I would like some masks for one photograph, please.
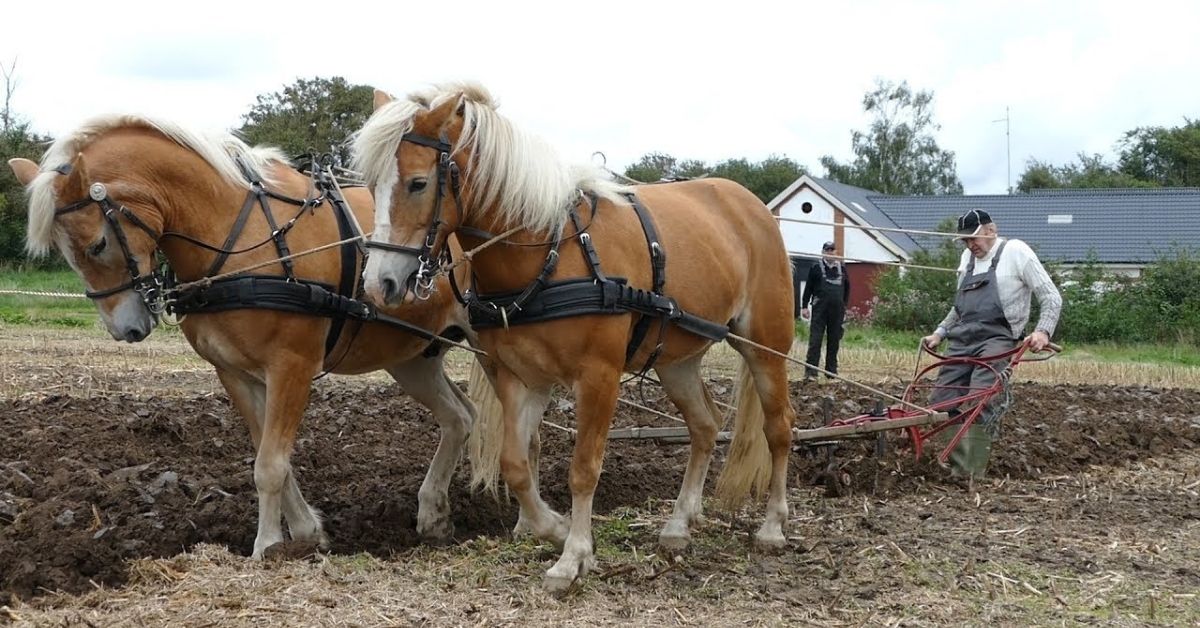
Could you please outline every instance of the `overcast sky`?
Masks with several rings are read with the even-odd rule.
[[[914,89],[933,90],[938,143],[957,154],[958,172],[968,194],[1004,193],[1007,183],[1004,108],[1011,111],[1011,163],[1014,182],[1029,157],[1061,164],[1083,151],[1111,156],[1123,131],[1146,125],[1175,126],[1200,116],[1200,1],[866,1],[806,2],[734,0],[677,2],[607,0],[597,3],[448,0],[273,2],[206,0],[197,3],[109,1],[7,2],[0,10],[0,63],[17,65],[12,108],[42,133],[63,134],[90,115],[118,111],[160,115],[200,128],[235,129],[258,95],[278,91],[300,78],[340,76],[398,94],[439,81],[473,78],[492,90],[507,117],[545,137],[572,161],[602,150],[617,171],[651,150],[712,163],[739,156],[758,161],[772,154],[788,156],[820,175],[819,157],[851,158],[851,131],[869,125],[860,101],[877,79],[907,80]]]

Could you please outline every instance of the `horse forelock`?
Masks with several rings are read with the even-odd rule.
[[[274,182],[270,176],[272,162],[290,163],[279,150],[265,147],[250,147],[243,141],[228,133],[202,133],[173,122],[142,115],[128,114],[112,114],[89,119],[72,132],[57,139],[46,152],[40,163],[42,173],[29,185],[29,221],[27,230],[26,249],[34,256],[46,254],[54,244],[54,210],[58,205],[72,202],[79,199],[57,199],[53,186],[60,175],[52,169],[72,162],[77,154],[108,133],[125,128],[141,128],[156,131],[177,144],[195,153],[213,167],[222,179],[234,185],[248,189],[251,183],[243,174],[236,161],[239,157],[255,175],[269,183]]]
[[[378,108],[368,119],[364,126],[352,136],[352,168],[361,173],[368,186],[373,187],[386,175],[388,170],[396,168],[395,156],[403,135],[411,131],[415,115],[427,108],[427,103],[411,99],[393,100]]]

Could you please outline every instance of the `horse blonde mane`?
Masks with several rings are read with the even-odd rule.
[[[363,173],[369,185],[373,186],[395,167],[395,157],[403,135],[412,131],[416,117],[454,99],[461,99],[464,112],[464,130],[453,147],[454,152],[467,151],[473,155],[464,175],[470,179],[478,206],[485,207],[497,205],[503,222],[537,231],[555,230],[566,218],[568,210],[577,203],[580,192],[592,193],[615,202],[623,202],[618,195],[628,188],[613,181],[606,171],[592,164],[567,165],[563,163],[556,150],[540,138],[517,127],[497,112],[497,103],[483,86],[472,82],[453,82],[435,86],[392,101],[379,108],[356,135],[353,142],[354,167]]]
[[[90,119],[70,133],[57,139],[48,149],[40,162],[41,172],[28,187],[29,203],[26,248],[32,256],[42,256],[48,253],[53,243],[55,220],[54,211],[57,205],[72,202],[78,199],[56,199],[53,184],[60,174],[52,169],[61,165],[71,163],[79,152],[111,131],[130,127],[150,129],[159,133],[183,147],[194,152],[215,169],[221,178],[231,184],[248,189],[251,183],[238,166],[239,160],[246,165],[254,177],[270,185],[279,184],[273,176],[274,164],[291,164],[281,150],[271,147],[250,147],[245,142],[229,133],[202,133],[172,122],[141,115],[125,114],[111,114]]]

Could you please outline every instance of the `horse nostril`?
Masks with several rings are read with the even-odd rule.
[[[385,302],[390,302],[398,295],[399,289],[399,284],[393,278],[384,278],[381,283],[383,295]]]
[[[125,340],[128,342],[138,342],[144,339],[147,334],[143,331],[139,329],[132,329],[127,331],[125,335]]]

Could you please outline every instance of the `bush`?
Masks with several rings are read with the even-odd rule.
[[[952,273],[918,269],[901,269],[893,268],[882,273],[876,284],[876,297],[872,305],[871,319],[874,324],[887,329],[916,332],[924,334],[930,333],[944,318],[953,304],[956,290],[956,275]],[[947,238],[936,250],[919,252],[913,255],[912,263],[954,270],[958,265],[963,250]]]
[[[1067,271],[1050,264],[1046,264],[1063,297],[1063,309],[1054,338],[1068,342],[1161,342],[1200,345],[1200,257],[1185,249],[1173,249],[1162,254],[1156,262],[1146,267],[1138,279],[1107,273],[1093,253],[1083,264]],[[887,329],[927,334],[940,322],[954,301],[956,276],[934,271],[911,270],[903,273],[893,269],[883,274],[878,281],[871,319],[875,325]],[[961,249],[948,241],[933,252],[914,255],[913,263],[948,268],[956,267]],[[1030,320],[1037,321],[1038,305],[1035,298]]]

